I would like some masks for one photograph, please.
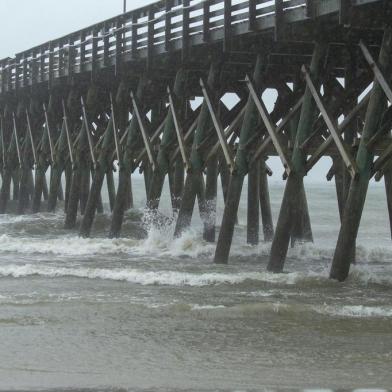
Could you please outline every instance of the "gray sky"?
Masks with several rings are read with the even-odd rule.
[[[112,17],[122,13],[123,5],[123,0],[0,0],[0,14],[2,18],[0,25],[0,59],[7,57],[13,57],[17,53],[35,46]],[[325,158],[308,175],[307,180],[314,181],[325,181],[325,175],[331,164],[330,159]],[[274,171],[273,179],[278,180],[283,172],[282,166],[278,158],[271,158],[268,163]],[[131,10],[155,2],[151,0],[127,0],[127,9]]]
[[[123,5],[123,0],[9,0],[0,0],[0,15],[2,16],[0,26],[0,59],[7,57],[14,57],[15,53],[22,51],[90,25],[122,13]],[[127,0],[127,8],[130,10],[154,2],[151,0]]]

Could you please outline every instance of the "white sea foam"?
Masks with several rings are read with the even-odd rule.
[[[388,306],[373,306],[355,305],[335,306],[327,305],[317,307],[312,307],[316,312],[329,315],[342,317],[363,318],[386,317],[392,317],[392,307]]]
[[[210,310],[223,309],[226,307],[223,305],[203,305],[195,304],[191,306],[191,310],[193,311],[204,310]]]
[[[29,264],[22,265],[13,264],[0,266],[0,276],[19,278],[37,275],[50,278],[67,277],[121,281],[144,285],[161,285],[184,286],[201,286],[225,284],[239,284],[248,280],[268,283],[288,285],[293,285],[302,280],[310,278],[299,273],[275,274],[264,272],[253,272],[221,273],[217,272],[201,273],[183,272],[163,270],[164,271],[147,271],[138,269],[126,268],[114,268],[110,269],[98,268],[72,267],[65,267],[45,265]]]
[[[0,247],[3,252],[12,252],[22,254],[51,254],[69,256],[80,256],[98,254],[110,254],[129,253],[136,242],[136,240],[121,238],[123,239],[111,239],[101,238],[83,239],[76,236],[64,236],[56,238],[15,237],[5,234],[0,235]]]
[[[388,286],[392,286],[392,265],[385,265],[377,266],[379,265],[374,265],[370,264],[356,265],[352,266],[350,271],[349,280],[358,281],[366,285],[371,284],[375,284]]]

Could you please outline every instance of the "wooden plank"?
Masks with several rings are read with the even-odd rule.
[[[187,171],[190,167],[189,159],[188,157],[185,146],[183,131],[179,123],[178,118],[174,104],[173,98],[171,92],[170,87],[168,87],[167,90],[168,95],[169,99],[169,103],[170,109],[172,113],[174,125],[181,154],[182,159],[186,169]]]
[[[34,165],[36,165],[38,161],[37,160],[37,155],[36,148],[33,136],[30,118],[28,110],[26,108],[26,115],[28,132],[30,140],[31,147],[33,156]]]
[[[343,140],[340,133],[331,118],[324,104],[323,103],[318,91],[316,89],[310,76],[308,71],[304,65],[302,71],[305,76],[307,85],[316,103],[336,145],[341,157],[347,168],[352,178],[355,178],[358,174],[358,168],[355,161],[353,157],[349,152],[344,144]]]
[[[237,115],[233,121],[226,130],[225,133],[225,138],[228,139],[235,131],[240,125],[243,120],[244,115],[246,110],[246,106],[244,104],[241,110]],[[207,164],[212,157],[215,156],[218,151],[220,146],[220,142],[218,142],[209,151],[205,160],[205,164]]]
[[[54,149],[52,136],[50,127],[49,122],[47,110],[46,105],[47,104],[43,103],[43,110],[44,112],[46,129],[48,137],[50,151],[51,163],[52,165],[54,162]]]
[[[338,133],[343,133],[344,131],[351,123],[357,116],[361,111],[365,109],[369,101],[370,95],[370,91],[363,99],[345,118],[338,128]],[[317,149],[306,162],[306,171],[309,172],[314,165],[318,162],[328,149],[333,142],[332,134]]]
[[[225,159],[227,164],[232,172],[235,168],[235,164],[231,153],[228,146],[227,141],[225,137],[224,131],[219,119],[215,112],[211,99],[203,80],[200,78],[200,84],[202,88],[204,98],[207,104],[213,123],[217,133],[218,138],[220,142]]]
[[[67,114],[65,105],[64,100],[62,100],[63,118],[66,133],[67,141],[69,156],[72,167],[74,167],[73,148],[69,130]]]
[[[12,115],[13,121],[13,130],[15,141],[17,153],[18,163],[19,163],[19,167],[22,168],[22,161],[20,147],[19,139],[17,131],[17,128],[15,115],[14,111]]]
[[[268,133],[275,148],[278,153],[287,174],[288,176],[292,170],[290,162],[278,137],[277,131],[271,120],[267,110],[263,102],[259,98],[254,85],[248,75],[246,77],[246,82],[250,92],[250,94],[263,121]]]
[[[392,102],[392,91],[387,81],[382,72],[373,58],[368,49],[362,40],[361,40],[359,44],[359,45],[364,56],[366,60],[370,66],[375,76],[381,87],[385,93],[391,104]]]
[[[121,157],[122,159],[120,146],[118,138],[118,131],[115,119],[115,112],[114,108],[112,92],[111,94],[110,92],[111,115],[113,123],[113,132],[115,144],[115,148],[118,161],[118,162],[122,162]]]
[[[136,117],[138,121],[139,127],[142,134],[143,141],[146,149],[150,164],[151,164],[153,170],[155,171],[158,166],[154,155],[152,149],[150,139],[147,133],[144,122],[141,116],[136,99],[133,92],[131,92],[131,97],[132,103]]]
[[[279,124],[276,129],[276,134],[280,134],[283,130],[288,124],[296,113],[300,110],[303,101],[303,97],[301,97],[295,105],[290,110],[288,113],[282,120]],[[256,164],[267,149],[272,141],[272,138],[269,136],[267,136],[260,146],[256,149],[255,153],[250,162],[250,166]]]
[[[166,117],[161,123],[150,139],[150,143],[154,143],[160,136],[161,135],[164,128],[166,121]],[[133,171],[137,168],[144,158],[147,151],[145,146],[140,153],[139,153],[134,162],[132,171]]]
[[[88,122],[86,110],[83,97],[82,95],[81,99],[81,103],[83,119],[84,124],[88,142],[91,159],[95,171],[97,168],[97,163],[94,152],[94,148],[91,136],[89,122]]]

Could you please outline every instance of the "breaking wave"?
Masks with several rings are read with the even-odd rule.
[[[113,268],[109,269],[103,268],[67,267],[52,266],[48,265],[27,264],[23,265],[12,264],[0,266],[0,276],[18,278],[32,276],[39,276],[52,278],[63,277],[67,277],[121,281],[144,285],[198,286],[226,284],[238,284],[248,281],[252,281],[276,284],[293,285],[303,280],[312,279],[324,279],[324,277],[310,274],[306,275],[296,272],[284,274],[276,274],[265,272],[245,272],[223,273],[216,272],[200,273],[172,271],[165,270],[161,271],[151,271],[129,268]]]
[[[361,318],[392,317],[392,307],[388,306],[373,306],[357,305],[335,306],[325,305],[321,307],[314,307],[314,310],[319,313],[334,316],[344,317]]]
[[[65,236],[54,238],[15,237],[5,234],[0,235],[0,245],[2,252],[10,252],[22,254],[51,254],[67,256],[80,256],[102,254],[102,255],[111,254],[128,253],[136,241],[132,239],[120,238],[122,239],[111,239],[101,238],[83,239],[76,236]]]

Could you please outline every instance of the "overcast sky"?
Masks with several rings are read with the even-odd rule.
[[[122,13],[123,5],[123,0],[0,0],[0,15],[2,16],[0,24],[0,59],[7,57],[13,57],[17,53],[101,21]],[[325,175],[330,166],[330,159],[325,159],[308,175],[308,180],[315,181],[325,181]],[[268,162],[274,171],[274,179],[280,179],[283,170],[278,158],[273,158]],[[127,11],[155,2],[150,0],[127,0]]]
[[[13,57],[17,53],[82,28],[100,21],[104,20],[122,13],[123,5],[123,0],[0,0],[0,13],[1,17],[0,30],[0,58],[8,57]],[[130,10],[154,2],[150,0],[127,0],[127,9]]]

